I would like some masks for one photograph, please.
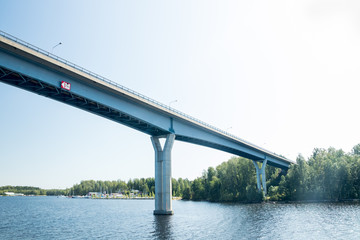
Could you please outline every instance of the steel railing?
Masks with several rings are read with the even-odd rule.
[[[191,120],[199,124],[216,131],[224,135],[240,141],[245,144],[258,149],[269,154],[274,155],[282,159],[287,159],[279,155],[247,141],[232,134],[228,132],[213,126],[198,119],[182,112],[162,103],[155,100],[135,91],[115,82],[108,79],[100,75],[86,69],[80,66],[40,48],[20,39],[0,30],[0,35],[12,41],[20,44],[37,52],[49,57],[89,75],[98,79],[104,82],[112,85],[122,90],[132,94],[146,101],[156,105],[160,107],[164,108],[169,111],[177,114],[183,117]]]

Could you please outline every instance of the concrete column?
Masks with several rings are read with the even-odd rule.
[[[255,166],[256,170],[257,182],[257,187],[260,192],[261,190],[261,185],[262,183],[262,189],[265,195],[266,195],[267,191],[266,184],[266,178],[265,169],[267,162],[267,158],[265,158],[262,164],[261,169],[260,169],[258,164],[257,162],[253,160],[253,162]],[[261,183],[260,181],[260,174],[261,176]]]
[[[171,152],[172,148],[175,138],[175,134],[168,134],[166,137],[166,141],[163,149],[159,140],[160,137],[156,137],[152,136],[151,139],[155,152],[155,206],[154,215],[173,215],[172,204],[172,190],[171,175],[172,177],[171,168]]]
[[[259,167],[256,161],[253,160],[254,165],[256,169],[257,185],[258,190],[261,191],[261,188],[260,175]]]
[[[266,174],[265,170],[267,162],[267,161],[266,157],[264,161],[263,161],[261,170],[262,180],[263,191],[265,195],[267,194],[266,179]]]

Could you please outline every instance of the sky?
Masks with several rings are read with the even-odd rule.
[[[349,153],[352,147],[360,143],[359,81],[360,49],[360,5],[359,1],[333,0],[309,0],[247,1],[241,0],[165,1],[91,1],[55,0],[51,1],[1,0],[0,26],[1,30],[90,70],[118,83],[244,139],[293,160],[301,153],[307,159],[315,148],[335,147]],[[154,152],[149,136],[119,124],[72,107],[5,84],[0,82],[0,185],[24,185],[45,188],[67,188],[83,180],[127,180],[131,178],[154,177]],[[230,159],[232,155],[208,148],[175,141],[172,153],[172,177],[194,179],[210,166],[214,167]]]

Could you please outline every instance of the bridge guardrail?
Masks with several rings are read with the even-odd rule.
[[[287,159],[279,155],[247,141],[234,135],[216,127],[202,121],[196,118],[182,112],[160,102],[155,100],[135,91],[113,81],[93,72],[86,69],[80,66],[60,57],[40,48],[20,39],[0,30],[0,35],[10,40],[20,44],[42,54],[58,61],[76,69],[82,72],[87,74],[127,92],[135,95],[149,102],[171,111],[200,124],[225,135],[240,141],[248,145],[261,150],[272,155],[274,155],[280,158]]]

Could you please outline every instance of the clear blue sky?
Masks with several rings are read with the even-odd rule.
[[[166,104],[174,100],[173,107],[249,141],[294,160],[300,152],[307,158],[315,147],[327,148],[331,146],[347,151],[360,142],[359,111],[360,20],[359,15],[360,5],[359,1],[288,1],[208,1],[54,1],[1,0],[0,29],[50,52],[57,43],[62,42],[60,46],[53,49],[53,53],[130,88]],[[0,83],[0,170],[0,185],[29,185],[47,188],[65,188],[86,179],[113,180],[154,176],[154,153],[149,136],[102,118],[40,96]],[[231,155],[199,146],[176,142],[173,149],[173,176],[194,179],[210,166],[215,166],[229,159]]]

